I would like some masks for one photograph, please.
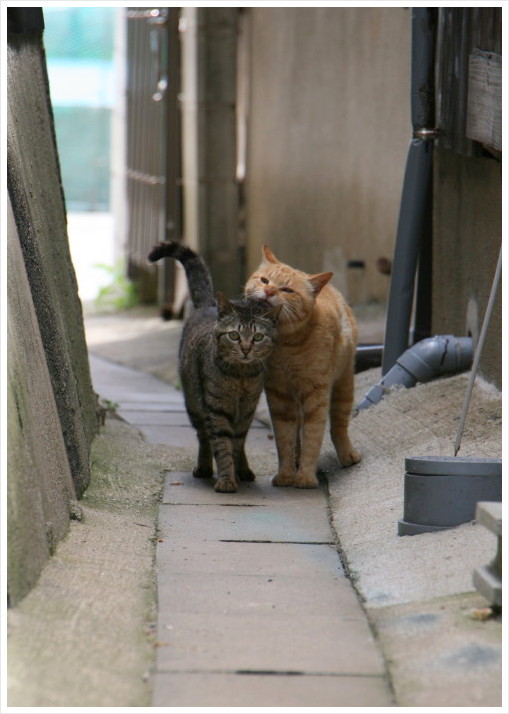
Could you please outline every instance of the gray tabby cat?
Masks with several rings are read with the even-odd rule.
[[[213,456],[217,467],[216,492],[235,492],[240,481],[253,481],[255,477],[248,464],[244,449],[245,440],[264,384],[266,361],[273,348],[276,337],[276,312],[269,306],[245,298],[229,301],[220,292],[214,297],[211,276],[202,258],[187,247],[175,242],[157,244],[147,257],[152,263],[164,257],[172,257],[181,262],[185,270],[192,301],[195,309],[184,325],[179,351],[179,371],[189,418],[197,433],[199,444],[198,463],[192,474],[196,477],[205,478],[213,476]]]

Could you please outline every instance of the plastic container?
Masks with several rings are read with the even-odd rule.
[[[474,519],[477,501],[502,501],[502,468],[501,459],[488,458],[451,457],[426,456],[405,458],[404,495],[404,516],[398,523],[398,535],[412,535],[449,528]]]

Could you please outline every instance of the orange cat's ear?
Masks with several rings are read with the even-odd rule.
[[[333,275],[333,272],[327,272],[318,274],[309,276],[308,280],[312,287],[315,295],[318,295],[324,286],[329,282]]]
[[[276,257],[274,254],[267,245],[263,245],[262,248],[262,253],[264,258],[269,262],[277,264],[280,262]]]

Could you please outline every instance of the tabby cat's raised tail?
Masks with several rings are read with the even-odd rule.
[[[217,306],[217,302],[214,295],[211,276],[209,271],[202,258],[198,255],[190,248],[174,241],[170,242],[161,242],[152,249],[148,256],[149,262],[154,262],[166,257],[171,257],[179,261],[183,266],[185,270],[192,302],[194,307],[198,308],[210,306]]]

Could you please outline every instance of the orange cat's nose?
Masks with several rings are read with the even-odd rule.
[[[276,293],[276,289],[272,286],[267,285],[264,287],[264,291],[267,298],[274,296]]]

